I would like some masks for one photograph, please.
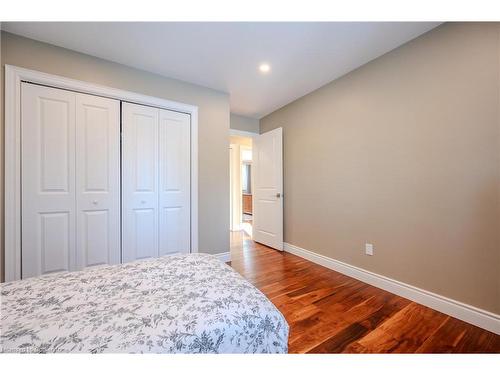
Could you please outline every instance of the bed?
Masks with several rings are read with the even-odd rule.
[[[78,272],[62,273],[1,284],[1,323],[0,348],[1,352],[30,353],[76,352],[95,353],[111,352],[132,353],[287,353],[288,324],[278,309],[259,291],[230,267],[207,253],[170,256],[111,266],[103,266]]]

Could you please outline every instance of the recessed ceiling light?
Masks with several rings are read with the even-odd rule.
[[[266,63],[262,63],[261,65],[260,63],[259,70],[263,73],[268,73],[270,70],[270,65]]]

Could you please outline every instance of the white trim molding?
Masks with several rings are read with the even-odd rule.
[[[242,209],[241,178],[241,159],[240,144],[230,144],[230,193],[230,231],[241,231]]]
[[[5,236],[4,240],[5,256],[5,281],[11,281],[21,278],[21,131],[21,82],[27,82],[99,96],[186,113],[191,116],[191,252],[198,252],[198,106],[191,105],[144,95],[50,74],[9,65],[5,65],[5,193],[4,197],[5,203]]]
[[[284,243],[284,250],[290,253],[305,259],[361,281],[418,303],[466,322],[500,335],[500,315],[448,298],[426,290],[401,282],[334,259],[316,253],[296,246],[288,243]]]
[[[222,253],[214,254],[221,262],[226,263],[231,261],[231,253],[229,252],[224,252]]]

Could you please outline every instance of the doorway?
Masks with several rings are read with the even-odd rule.
[[[230,219],[230,231],[244,231],[248,236],[252,237],[253,218],[253,183],[252,156],[253,136],[231,131],[230,138]]]
[[[243,231],[255,241],[281,251],[284,249],[283,240],[283,133],[281,127],[262,134],[256,134],[230,130],[230,231]]]

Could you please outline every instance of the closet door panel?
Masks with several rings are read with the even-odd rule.
[[[134,249],[135,251],[133,260],[154,257],[158,256],[157,242],[158,230],[157,232],[158,220],[157,216],[158,214],[157,209],[153,208],[149,208],[143,209],[137,208],[133,210],[134,221],[132,230],[134,238]]]
[[[120,262],[120,114],[120,106],[119,101],[85,94],[76,94],[76,156],[77,220],[77,265],[78,269],[104,264],[115,264]]]
[[[117,234],[119,238],[119,221],[113,224],[114,214],[108,210],[94,210],[90,209],[80,211],[77,219],[78,223],[77,245],[79,249],[78,253],[79,257],[79,264],[80,268],[89,267],[104,264],[115,264],[120,262],[120,256],[119,239],[114,238]],[[113,227],[118,225],[118,231]]]
[[[41,256],[40,262],[41,262],[40,274],[44,274],[52,272],[71,270],[70,259],[70,253],[69,249],[71,244],[70,219],[70,214],[67,212],[52,212],[50,213],[40,213],[39,218],[39,232],[41,236],[40,252]]]
[[[158,256],[158,131],[159,109],[127,103],[122,103],[122,130],[123,134],[122,141],[122,254],[124,262],[139,259]]]
[[[159,147],[159,167],[160,181],[159,196],[160,218],[159,238],[160,242],[160,256],[175,253],[190,253],[190,115],[166,110],[160,110]]]
[[[75,250],[75,145],[75,94],[67,91],[24,83],[22,84],[21,123],[22,204],[22,277],[24,278],[53,272],[74,270],[76,265]]]

